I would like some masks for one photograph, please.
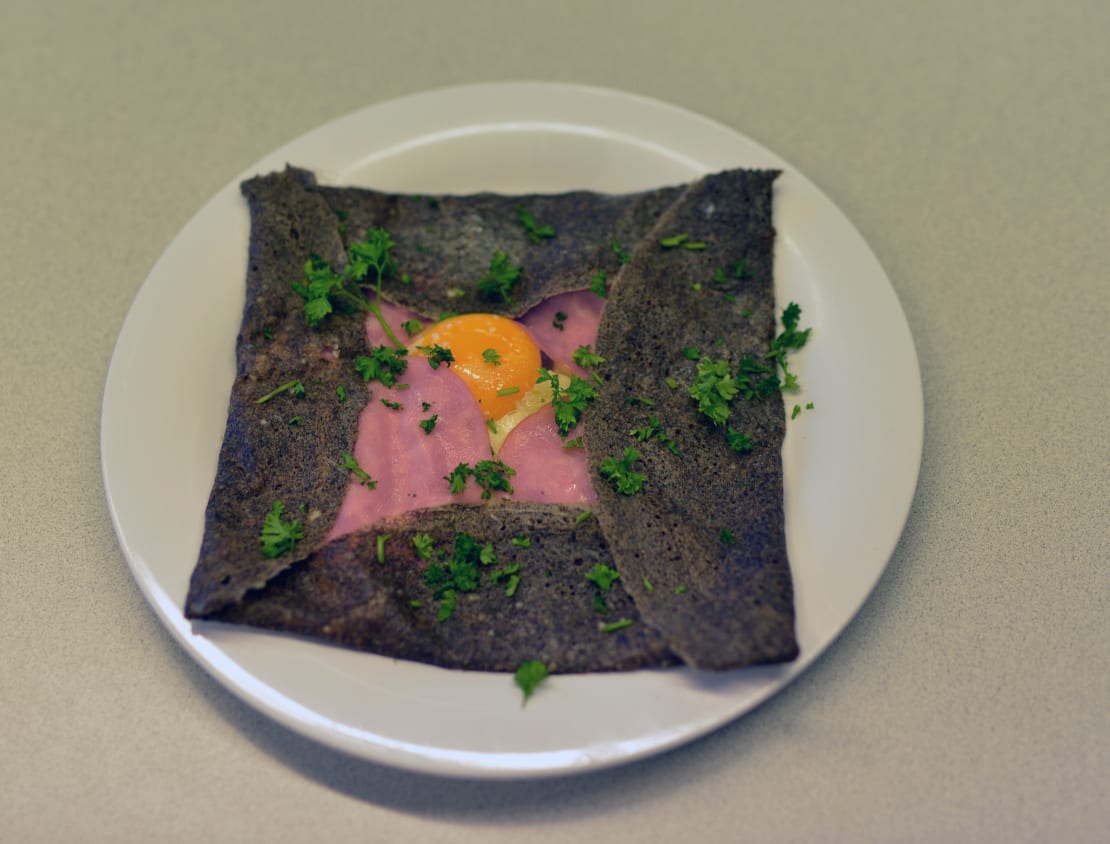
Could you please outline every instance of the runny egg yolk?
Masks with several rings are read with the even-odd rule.
[[[448,318],[427,328],[412,339],[410,347],[414,354],[427,355],[418,348],[437,346],[450,350],[453,356],[451,371],[463,380],[477,401],[486,420],[495,420],[513,411],[521,397],[535,387],[541,362],[540,351],[525,328],[511,319],[491,314],[472,313]]]

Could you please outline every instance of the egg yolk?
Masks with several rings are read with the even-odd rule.
[[[412,354],[429,356],[418,347],[432,348],[437,345],[450,351],[454,359],[450,365],[453,372],[462,379],[476,399],[486,420],[495,420],[513,411],[520,399],[535,387],[541,362],[540,351],[525,328],[511,319],[491,314],[465,314],[446,319],[427,328],[411,340]]]

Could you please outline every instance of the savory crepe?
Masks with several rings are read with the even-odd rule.
[[[205,518],[204,537],[186,602],[186,616],[293,632],[376,653],[454,668],[512,671],[525,660],[541,660],[552,672],[604,671],[683,664],[713,670],[792,659],[797,652],[782,499],[783,402],[777,391],[730,402],[728,425],[714,423],[692,393],[715,365],[735,372],[754,361],[769,383],[765,358],[774,336],[772,171],[728,171],[685,185],[620,196],[581,192],[552,195],[411,196],[318,185],[307,171],[290,168],[242,184],[252,215],[245,303],[225,437]],[[572,321],[549,303],[595,301],[593,355],[581,380],[592,389],[573,433],[590,494],[557,503],[500,488],[432,506],[397,508],[353,529],[336,527],[353,494],[373,502],[380,492],[358,464],[368,459],[405,463],[409,446],[389,448],[381,425],[400,419],[377,406],[398,407],[422,387],[414,381],[433,359],[409,358],[410,384],[369,383],[353,362],[370,351],[375,319],[338,307],[314,328],[305,323],[305,265],[343,270],[372,231],[389,232],[393,272],[368,295],[428,326],[444,314],[488,313],[527,321],[541,313],[552,344],[542,345],[544,372],[562,367],[564,385],[574,364],[562,365],[557,341],[574,335]],[[293,524],[300,536],[268,556],[259,535],[264,523]],[[517,449],[516,481],[543,475],[549,458]],[[498,256],[511,257],[516,275],[494,295],[479,280],[490,277]]]

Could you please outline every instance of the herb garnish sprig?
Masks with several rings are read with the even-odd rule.
[[[488,300],[508,303],[514,286],[522,273],[522,266],[512,266],[509,254],[496,250],[486,275],[478,283],[478,291],[480,295]]]
[[[367,231],[363,240],[348,246],[348,261],[342,272],[337,272],[321,257],[313,254],[304,266],[304,282],[292,282],[293,289],[305,300],[304,315],[309,325],[315,327],[338,307],[367,311],[375,316],[389,340],[398,348],[404,347],[385,319],[381,309],[381,295],[383,280],[396,273],[396,261],[391,252],[395,245],[390,234],[383,228],[372,228]],[[367,296],[362,289],[372,285],[375,294],[373,298]],[[364,283],[372,270],[375,276],[370,283]]]
[[[259,538],[262,544],[262,553],[265,558],[274,558],[293,549],[297,543],[304,538],[303,528],[299,519],[288,521],[283,520],[284,504],[281,500],[275,500],[270,511],[264,517],[263,526]]]
[[[552,405],[556,422],[561,438],[565,439],[571,429],[577,425],[589,401],[597,398],[597,393],[593,386],[579,376],[571,376],[567,385],[563,387],[559,375],[541,367],[537,383],[547,382],[551,384],[552,394]]]

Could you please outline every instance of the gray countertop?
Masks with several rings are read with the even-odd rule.
[[[576,2],[45,3],[16,0],[0,11],[0,251],[5,261],[0,336],[9,363],[0,396],[0,480],[6,517],[0,523],[0,837],[14,841],[355,840],[392,841],[1098,841],[1109,827],[1110,725],[1108,714],[1110,439],[1107,435],[1110,198],[1110,6],[1097,2],[882,3]],[[617,88],[674,103],[735,128],[792,162],[847,214],[880,259],[905,310],[919,355],[925,402],[925,448],[918,489],[904,533],[876,590],[838,641],[800,678],[756,711],[688,746],[639,763],[576,777],[504,783],[439,779],[352,759],[294,734],[251,709],[210,679],[164,630],[132,579],[108,517],[98,447],[100,403],[114,342],[133,297],[164,248],[207,198],[266,153],[326,121],[379,101],[453,83],[516,79],[563,81]]]

